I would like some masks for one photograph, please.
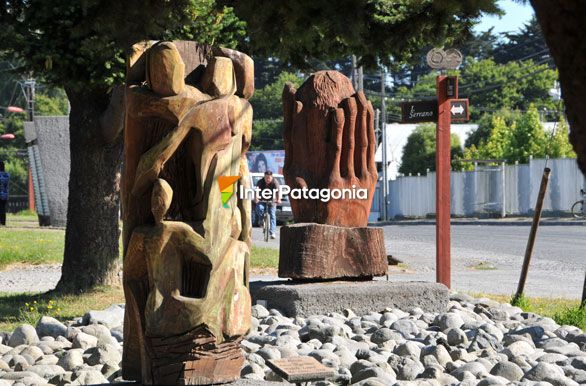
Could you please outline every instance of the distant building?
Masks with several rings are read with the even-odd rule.
[[[386,125],[387,145],[387,177],[390,181],[396,179],[401,162],[403,153],[403,149],[409,136],[416,128],[420,124],[407,124],[394,123]],[[478,128],[478,124],[451,124],[451,132],[458,135],[463,146],[470,133]],[[375,155],[375,162],[382,163],[382,143],[377,148]],[[379,177],[382,177],[382,173],[380,173]]]

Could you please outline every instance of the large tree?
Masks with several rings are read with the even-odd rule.
[[[16,57],[22,65],[22,71],[31,72],[64,89],[71,104],[70,121],[70,143],[71,165],[65,251],[61,279],[56,289],[74,293],[96,285],[110,283],[116,278],[119,262],[118,240],[119,184],[122,150],[123,102],[124,50],[137,41],[148,39],[169,39],[176,38],[195,39],[205,43],[227,43],[232,46],[242,37],[243,25],[227,8],[215,6],[215,0],[125,0],[5,0],[0,3],[0,38],[4,54]]]
[[[548,0],[530,0],[531,4],[535,10],[537,18],[541,26],[546,42],[558,68],[560,82],[568,120],[570,127],[570,140],[577,154],[579,167],[586,175],[586,113],[586,98],[583,97],[586,93],[586,41],[584,37],[584,25],[586,25],[586,9],[582,1]]]

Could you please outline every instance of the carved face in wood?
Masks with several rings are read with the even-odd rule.
[[[125,256],[124,261],[124,287],[127,300],[123,365],[124,377],[148,384],[208,384],[225,382],[238,378],[243,359],[239,349],[239,339],[250,328],[250,296],[248,290],[248,264],[250,249],[250,204],[233,195],[224,206],[218,182],[219,176],[240,176],[239,186],[249,180],[245,153],[250,143],[252,110],[247,100],[252,94],[252,59],[233,50],[217,49],[191,42],[138,43],[133,48],[127,74],[125,144],[126,163],[123,188]]]

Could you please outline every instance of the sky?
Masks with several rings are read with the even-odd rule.
[[[498,2],[501,8],[504,10],[505,14],[499,18],[498,16],[486,16],[482,18],[480,23],[475,27],[475,31],[479,32],[483,32],[489,29],[490,27],[494,27],[493,33],[508,32],[519,30],[526,22],[530,20],[534,13],[532,8],[528,2],[524,5],[510,0],[499,0]]]

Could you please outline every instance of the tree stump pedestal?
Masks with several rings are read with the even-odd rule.
[[[313,223],[300,223],[281,227],[280,235],[280,255],[278,276],[282,278],[290,278],[296,280],[362,279],[369,279],[375,276],[384,276],[388,271],[383,229],[374,227],[342,227],[330,225]]]

